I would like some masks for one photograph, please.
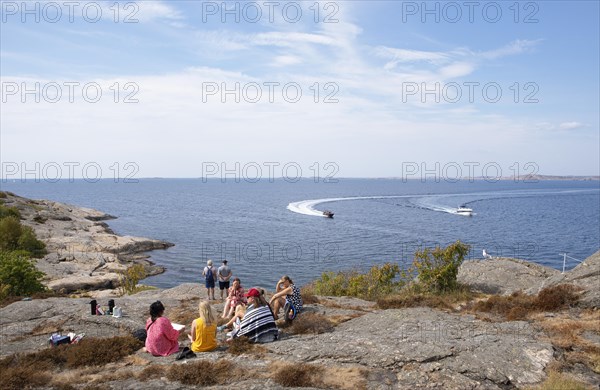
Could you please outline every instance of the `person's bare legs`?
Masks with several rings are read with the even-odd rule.
[[[274,319],[277,320],[279,311],[285,304],[285,298],[281,297],[278,297],[273,303],[273,309]]]
[[[212,300],[216,300],[215,298],[214,291],[214,287],[209,289],[211,293],[212,297]]]
[[[225,302],[224,309],[223,308],[222,318],[227,318],[228,316],[227,314],[229,310],[230,302],[231,301],[230,298],[227,298]]]

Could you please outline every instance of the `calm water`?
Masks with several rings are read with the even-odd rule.
[[[175,243],[176,247],[151,253],[153,261],[168,268],[164,274],[147,279],[145,283],[167,288],[185,282],[201,282],[201,270],[208,258],[219,262],[225,257],[245,285],[258,285],[271,288],[281,275],[288,274],[300,284],[310,281],[326,270],[358,268],[364,269],[375,263],[391,262],[408,263],[415,249],[438,244],[445,245],[459,239],[472,245],[471,258],[481,258],[482,249],[495,256],[510,256],[522,258],[561,269],[563,251],[578,259],[584,259],[600,248],[600,191],[598,182],[566,181],[543,181],[535,183],[496,182],[422,183],[418,181],[359,179],[344,179],[336,183],[315,183],[311,180],[289,183],[282,180],[255,183],[192,179],[143,179],[136,183],[116,183],[108,179],[93,184],[83,181],[50,183],[18,182],[1,183],[2,189],[35,199],[49,199],[102,210],[120,218],[107,222],[117,233],[161,239]],[[341,200],[315,205],[317,210],[332,209],[335,213],[335,219],[299,214],[286,209],[290,202],[344,197],[372,197],[367,199]],[[476,214],[470,218],[451,213],[459,204],[468,204]],[[567,268],[573,268],[578,262],[570,261]]]

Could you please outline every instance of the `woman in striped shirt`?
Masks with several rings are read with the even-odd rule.
[[[246,336],[251,342],[260,343],[267,343],[277,340],[278,336],[278,331],[272,311],[266,301],[261,297],[261,293],[255,288],[251,288],[245,296],[248,298],[248,309],[241,322],[239,330],[232,332],[232,338]]]

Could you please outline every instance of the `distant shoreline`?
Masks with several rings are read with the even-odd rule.
[[[451,182],[466,181],[484,181],[488,182],[503,181],[528,182],[547,181],[600,181],[600,176],[590,175],[525,175],[521,176],[496,177],[492,176],[488,177],[481,176],[473,177],[452,178]],[[200,177],[143,177],[132,179],[128,182],[123,178],[103,177],[93,181],[83,178],[60,179],[50,183],[61,182],[84,181],[92,184],[98,181],[110,181],[130,183],[134,183],[140,180],[192,180],[215,181],[222,181],[223,179],[219,177],[210,177],[206,178]],[[296,178],[299,180],[314,180],[318,179],[319,182],[325,182],[325,180],[390,180],[419,181],[427,179],[427,181],[435,181],[435,177],[422,178],[413,176],[409,177],[394,176],[388,177],[337,177],[333,178],[321,177],[313,177],[308,176]],[[0,177],[0,183],[17,182],[25,183],[28,182],[45,182],[42,180],[35,179],[7,178]],[[275,177],[271,179],[266,178],[259,180],[259,182],[280,181],[290,181],[285,177]],[[227,178],[225,182],[237,182],[235,178]],[[247,181],[239,177],[237,181],[242,183]],[[442,178],[437,178],[441,181],[447,181]]]

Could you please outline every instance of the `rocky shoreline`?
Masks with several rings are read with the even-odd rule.
[[[224,340],[224,333],[219,334],[220,347],[214,352],[200,354],[195,359],[175,361],[174,357],[153,357],[140,350],[120,361],[103,366],[61,370],[53,374],[52,382],[40,388],[97,389],[192,389],[198,387],[175,380],[167,374],[175,366],[226,362],[237,372],[251,372],[255,375],[239,375],[209,388],[282,389],[282,385],[270,371],[275,367],[283,367],[294,372],[299,366],[323,373],[320,381],[291,387],[353,389],[533,389],[540,385],[554,368],[564,363],[566,355],[579,353],[580,345],[597,354],[599,362],[595,370],[576,362],[562,369],[591,389],[600,385],[600,250],[572,270],[563,274],[556,270],[518,259],[499,258],[463,262],[457,280],[482,294],[480,300],[517,293],[536,294],[545,287],[568,283],[580,290],[580,305],[557,312],[535,314],[524,320],[513,321],[488,315],[480,316],[462,303],[453,308],[416,307],[399,309],[381,309],[376,303],[349,297],[315,297],[299,318],[314,315],[317,321],[327,325],[323,331],[297,334],[282,326],[280,340],[238,355],[232,354]],[[52,333],[85,333],[85,338],[107,339],[128,334],[144,326],[149,305],[156,300],[162,300],[170,320],[190,326],[205,289],[198,284],[185,284],[169,289],[144,291],[128,296],[117,296],[113,289],[119,271],[138,261],[152,268],[143,252],[173,245],[166,242],[136,237],[119,237],[103,221],[113,217],[98,211],[47,201],[33,201],[10,194],[4,201],[6,205],[18,207],[24,220],[47,245],[49,254],[38,262],[38,267],[48,275],[47,286],[64,292],[87,289],[83,297],[56,297],[15,302],[0,309],[0,359],[17,354],[44,350]],[[92,298],[104,305],[112,298],[125,314],[120,318],[91,315],[89,303]],[[570,331],[580,344],[563,344],[553,330]],[[223,309],[223,303],[212,301],[217,312]],[[8,380],[0,374],[0,384]],[[186,346],[186,337],[179,339]],[[149,381],[148,373],[155,373]]]
[[[114,233],[104,221],[115,219],[116,217],[93,209],[74,206],[47,200],[33,200],[21,197],[11,193],[4,193],[8,196],[2,199],[6,207],[17,207],[22,217],[21,223],[32,228],[39,239],[46,244],[47,254],[36,262],[37,268],[46,274],[44,282],[51,290],[63,293],[116,288],[119,280],[119,273],[134,264],[143,264],[148,276],[164,272],[164,268],[154,265],[148,258],[146,252],[158,249],[165,249],[174,245],[165,241],[129,236],[121,236]]]

